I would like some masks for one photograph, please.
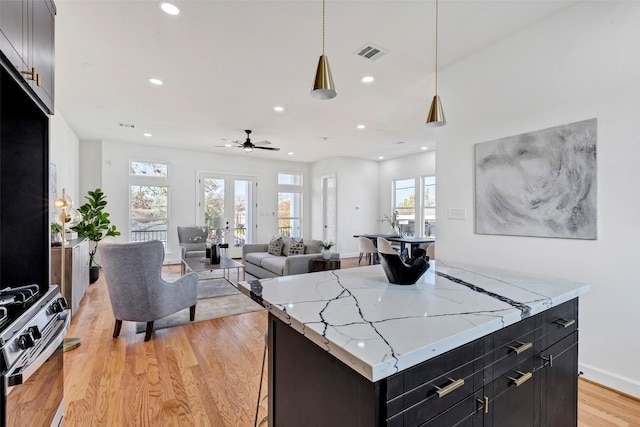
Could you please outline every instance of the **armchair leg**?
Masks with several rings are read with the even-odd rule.
[[[153,332],[153,328],[154,322],[152,321],[147,322],[147,323],[144,341],[149,341]]]
[[[117,338],[119,336],[121,329],[122,324],[122,320],[115,319],[115,325],[113,334],[113,338]]]
[[[360,265],[361,259],[362,261],[363,253],[364,252],[360,252],[359,255],[358,265]]]
[[[197,305],[194,305],[190,307],[190,321],[193,322],[195,318],[196,306]]]

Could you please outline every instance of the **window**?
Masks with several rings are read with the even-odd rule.
[[[146,162],[130,161],[130,176],[166,177],[168,176],[168,164]]]
[[[435,176],[427,176],[423,177],[424,187],[423,210],[424,232],[424,236],[435,236],[436,202],[436,191]]]
[[[279,187],[278,198],[278,234],[288,236],[297,237],[301,237],[302,233],[302,174],[298,174],[278,173],[278,180]]]
[[[159,240],[163,242],[166,251],[167,245],[168,215],[168,186],[130,185],[130,194],[131,241],[140,241]]]
[[[400,232],[402,235],[415,236],[416,205],[415,200],[415,179],[394,180],[394,210],[398,212],[398,216]]]

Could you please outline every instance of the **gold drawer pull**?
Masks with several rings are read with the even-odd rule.
[[[30,70],[32,71],[23,71],[20,73],[24,74],[29,75],[29,80],[37,81],[38,79],[38,74],[36,69],[35,67]]]
[[[553,355],[549,355],[548,357],[540,356],[542,360],[549,363],[549,367],[552,368],[553,368]]]
[[[481,404],[483,407],[483,412],[486,414],[488,414],[489,410],[489,398],[486,396],[484,396],[483,399],[477,399],[477,402]]]
[[[511,349],[517,354],[519,354],[531,348],[532,347],[532,343],[530,342],[525,343],[519,342],[516,343],[521,344],[517,347],[513,346],[507,346]]]
[[[531,378],[532,378],[532,373],[530,372],[524,373],[520,371],[515,371],[522,376],[518,378],[508,377],[509,379],[513,381],[516,386],[518,387],[523,384]]]
[[[452,382],[446,386],[441,388],[436,386],[437,391],[436,392],[439,398],[441,398],[453,391],[464,385],[464,379],[462,379],[454,380],[450,379]]]
[[[570,320],[562,319],[563,318],[556,320],[553,323],[557,324],[565,328],[566,328],[576,323],[574,319]]]

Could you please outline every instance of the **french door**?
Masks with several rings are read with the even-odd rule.
[[[242,247],[246,243],[251,243],[255,229],[255,207],[256,201],[255,192],[256,186],[255,177],[202,173],[199,177],[199,224],[205,224],[215,233],[215,237],[219,242],[229,244],[228,256],[232,258],[240,258],[242,254]]]

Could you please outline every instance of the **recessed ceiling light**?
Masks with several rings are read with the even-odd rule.
[[[284,107],[280,106],[274,106],[274,111],[278,112],[282,112],[284,111]]]
[[[294,154],[294,152],[288,152],[287,154],[291,156],[295,155]]]
[[[178,8],[178,7],[173,4],[166,2],[164,2],[160,4],[161,9],[166,13],[170,15],[178,15],[180,12]]]
[[[147,137],[151,137],[153,135],[150,133],[144,133],[143,136]]]
[[[364,83],[371,83],[375,80],[373,76],[365,76],[360,80]]]
[[[423,146],[422,148],[421,146],[421,150],[426,150],[429,148],[427,146]]]
[[[358,126],[357,124],[357,129],[365,129],[366,126],[363,124],[359,124]]]
[[[384,156],[378,156],[379,161],[380,160],[384,159]]]
[[[163,81],[159,79],[155,78],[149,78],[149,82],[155,85],[163,85]]]

